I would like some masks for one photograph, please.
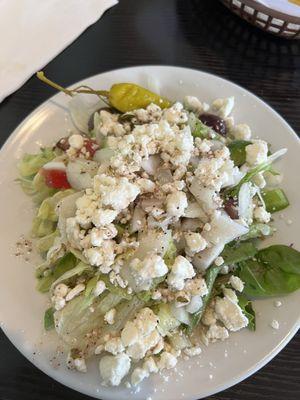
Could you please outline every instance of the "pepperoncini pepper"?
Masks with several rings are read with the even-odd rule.
[[[162,108],[166,108],[171,106],[171,102],[167,99],[156,94],[138,85],[131,83],[119,83],[112,85],[109,91],[92,89],[86,86],[82,86],[72,89],[66,89],[50,80],[46,77],[42,71],[37,73],[37,77],[44,82],[56,89],[63,92],[68,95],[73,96],[74,94],[81,93],[92,94],[96,95],[102,99],[108,101],[109,105],[121,112],[124,113],[141,108],[146,108],[149,104],[153,103]]]

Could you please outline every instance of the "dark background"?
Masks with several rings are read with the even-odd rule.
[[[253,92],[267,102],[289,122],[296,132],[300,132],[300,41],[288,41],[263,33],[234,16],[216,0],[120,0],[119,5],[111,9],[44,69],[47,75],[64,85],[69,85],[86,77],[108,70],[132,65],[151,64],[164,64],[190,67],[213,73],[229,79]],[[38,370],[15,349],[1,331],[0,336],[0,400],[7,400],[82,400],[88,398],[71,390],[54,381]],[[214,399],[255,400],[259,399],[282,400],[295,400],[300,398],[300,335],[298,334],[280,354],[258,373],[232,388],[209,398]],[[35,107],[53,95],[53,90],[41,84],[36,78],[32,78],[23,87],[0,104],[0,139],[2,144],[13,130]]]

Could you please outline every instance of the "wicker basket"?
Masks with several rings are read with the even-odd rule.
[[[233,12],[252,24],[267,32],[289,39],[300,39],[300,17],[292,16],[279,12],[275,11],[253,0],[222,0],[220,1]]]

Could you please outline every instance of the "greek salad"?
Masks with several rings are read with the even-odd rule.
[[[235,124],[233,116],[234,98],[217,99],[210,104],[193,96],[187,96],[181,101],[171,101],[137,85],[129,83],[114,84],[108,92],[84,87],[66,90],[39,73],[40,79],[70,96],[70,112],[76,128],[57,142],[48,144],[36,154],[25,154],[19,163],[19,184],[37,206],[31,232],[43,261],[36,269],[37,289],[49,297],[49,307],[44,314],[44,328],[55,330],[68,352],[67,367],[86,373],[88,357],[98,357],[101,383],[116,386],[122,382],[129,386],[137,386],[150,375],[175,367],[180,356],[199,356],[202,347],[214,342],[226,340],[230,334],[245,328],[255,331],[255,314],[252,299],[287,294],[300,288],[300,253],[291,246],[281,245],[264,246],[264,239],[274,234],[272,215],[290,205],[287,196],[280,187],[282,176],[276,169],[276,160],[286,154],[286,149],[274,150],[269,142],[254,138],[250,127],[244,123]],[[99,99],[96,104],[86,100],[96,95]]]

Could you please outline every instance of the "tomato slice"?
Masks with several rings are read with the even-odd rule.
[[[71,188],[71,187],[68,181],[67,176],[65,171],[60,169],[43,169],[42,167],[41,174],[44,176],[46,185],[49,187],[57,189],[66,189]]]
[[[99,146],[94,140],[90,139],[85,139],[84,142],[84,147],[85,147],[87,152],[89,152],[91,158],[93,157],[94,153],[98,150]]]

